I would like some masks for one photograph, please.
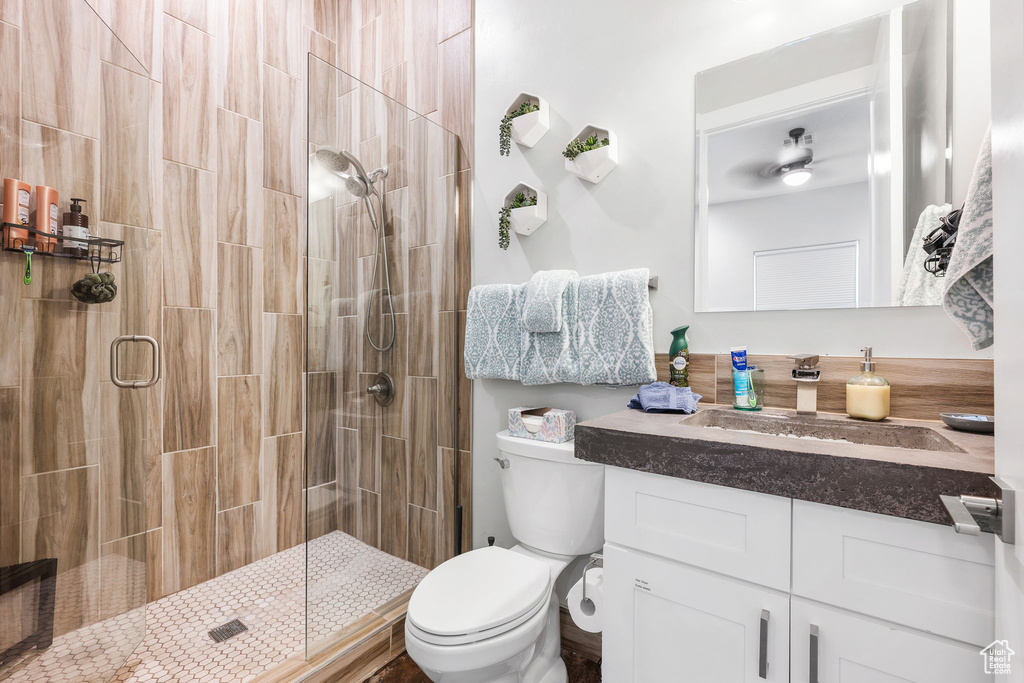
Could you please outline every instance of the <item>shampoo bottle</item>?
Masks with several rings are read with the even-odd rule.
[[[37,248],[42,252],[55,252],[57,237],[60,233],[60,216],[58,208],[58,191],[47,186],[36,186],[36,231],[41,234],[37,236]]]
[[[846,410],[850,417],[875,421],[885,419],[890,413],[890,385],[887,380],[875,374],[875,363],[872,357],[872,347],[867,347],[861,350],[865,353],[864,359],[861,363],[861,373],[851,378],[846,385]]]
[[[16,179],[4,178],[4,193],[3,222],[13,225],[29,225],[30,219],[30,196],[31,188],[29,184]],[[9,227],[11,243],[4,246],[19,247],[25,245],[28,240],[28,230]]]
[[[688,343],[686,337],[688,326],[682,326],[672,330],[673,339],[669,351],[669,372],[671,385],[681,387],[688,387],[689,357]]]

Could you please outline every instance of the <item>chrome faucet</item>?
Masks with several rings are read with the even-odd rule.
[[[816,415],[817,382],[820,378],[820,371],[817,367],[819,356],[812,354],[797,354],[786,357],[795,361],[797,367],[792,370],[792,377],[797,383],[797,414]]]

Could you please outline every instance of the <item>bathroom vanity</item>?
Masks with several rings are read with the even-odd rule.
[[[899,680],[962,683],[987,680],[978,652],[994,639],[993,535],[958,535],[947,521],[939,494],[994,495],[992,437],[955,432],[938,423],[898,420],[869,425],[836,415],[806,417],[778,409],[751,416],[712,406],[690,416],[625,411],[579,424],[576,435],[576,457],[606,464],[605,622],[603,660],[605,681],[852,681]]]

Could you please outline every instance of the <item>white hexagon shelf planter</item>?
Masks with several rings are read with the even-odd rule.
[[[573,138],[584,141],[593,134],[599,139],[607,138],[610,144],[580,154],[573,160],[565,158],[565,170],[582,179],[592,183],[597,183],[605,177],[618,164],[618,147],[616,134],[608,129],[589,124]]]
[[[520,183],[507,194],[504,200],[504,206],[510,206],[516,194],[521,192],[529,196],[537,196],[537,205],[512,209],[510,213],[510,228],[519,235],[528,236],[537,230],[547,220],[547,197],[546,193],[524,183]]]
[[[534,147],[550,128],[550,112],[548,104],[543,98],[529,93],[520,93],[512,105],[506,110],[506,114],[516,110],[524,103],[528,101],[538,105],[539,109],[512,119],[511,124],[511,139],[520,145],[530,148]]]

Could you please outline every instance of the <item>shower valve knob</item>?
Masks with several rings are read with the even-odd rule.
[[[382,406],[390,405],[393,401],[395,396],[395,384],[393,378],[387,373],[381,372],[376,375],[374,384],[366,389],[366,393],[373,396],[377,403]]]

